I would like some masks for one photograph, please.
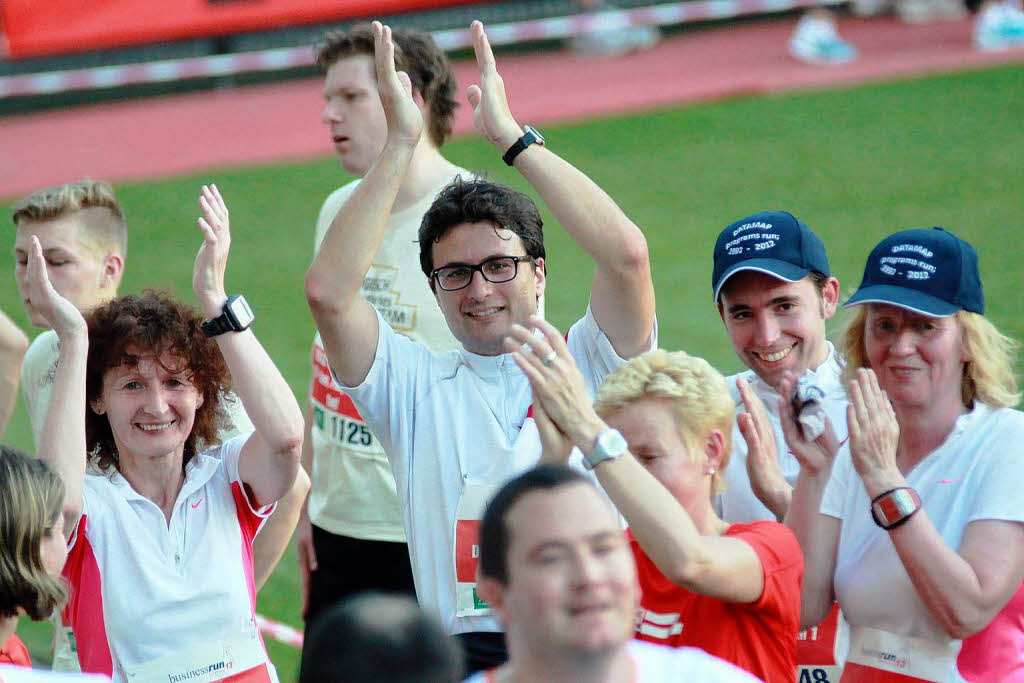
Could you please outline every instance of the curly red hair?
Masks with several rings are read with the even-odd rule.
[[[86,382],[87,406],[102,396],[104,376],[108,370],[124,365],[137,365],[140,356],[153,356],[159,360],[165,353],[184,360],[184,368],[164,368],[174,372],[185,370],[204,402],[196,411],[192,430],[185,444],[183,464],[187,464],[199,449],[217,443],[218,430],[229,425],[229,419],[219,398],[231,389],[230,375],[225,361],[215,341],[205,336],[200,327],[204,319],[196,309],[159,292],[148,291],[141,295],[128,295],[116,298],[94,309],[87,317],[89,332],[89,347]],[[118,466],[118,456],[109,420],[89,408],[86,412],[86,438],[89,453],[97,456],[100,467]]]

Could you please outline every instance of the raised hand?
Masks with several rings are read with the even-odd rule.
[[[487,140],[504,152],[523,135],[522,129],[516,122],[510,111],[502,78],[497,70],[494,56],[482,23],[478,21],[473,21],[470,28],[473,40],[474,50],[480,74],[480,85],[470,85],[467,90],[467,98],[474,112],[474,126]]]
[[[736,383],[747,412],[737,414],[737,422],[741,433],[747,445],[746,467],[752,490],[759,500],[780,519],[784,517],[792,491],[792,488],[783,476],[778,461],[775,434],[763,403],[752,389],[747,381],[741,377]]]
[[[859,368],[856,377],[848,384],[850,403],[847,410],[851,456],[854,467],[864,482],[869,494],[874,489],[880,489],[875,494],[904,484],[903,478],[896,461],[896,457],[900,431],[893,408],[885,391],[880,388],[875,373],[869,368]]]
[[[541,331],[541,337],[522,326],[513,324],[505,341],[505,347],[529,380],[533,391],[535,413],[538,403],[542,406],[546,416],[560,432],[568,436],[574,444],[587,451],[591,448],[598,434],[607,427],[597,415],[587,394],[583,378],[558,330],[540,317],[534,316],[528,321],[531,326]]]
[[[574,445],[571,439],[558,428],[547,413],[542,402],[536,400],[532,407],[533,415],[540,435],[542,450],[539,464],[567,464]]]
[[[81,313],[73,304],[58,293],[53,287],[49,279],[46,264],[39,239],[33,235],[28,256],[27,270],[28,278],[28,294],[33,307],[42,314],[61,340],[73,334],[85,334],[87,330],[85,321]]]
[[[414,147],[420,138],[423,126],[423,116],[412,95],[411,82],[407,73],[396,71],[394,55],[395,49],[390,27],[375,21],[372,25],[375,48],[375,64],[378,90],[388,126],[388,140]]]
[[[797,422],[791,398],[796,387],[797,377],[791,372],[787,371],[780,383],[779,413],[782,429],[789,449],[801,464],[801,468],[812,474],[829,474],[839,446],[831,421],[827,418],[824,432],[813,441],[809,441],[804,438],[802,430]]]
[[[193,290],[206,316],[212,318],[220,315],[227,298],[225,292],[224,279],[230,243],[229,211],[216,185],[203,185],[198,202],[203,213],[197,222],[205,240],[199,249],[195,260],[193,274]]]

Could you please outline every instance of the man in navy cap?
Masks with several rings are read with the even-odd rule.
[[[786,373],[794,373],[804,384],[820,388],[818,407],[829,419],[838,440],[846,439],[846,393],[840,381],[840,367],[834,348],[826,338],[826,322],[837,310],[840,283],[832,275],[823,242],[802,221],[785,211],[764,211],[735,221],[720,233],[714,248],[713,295],[733,348],[748,369],[727,379],[738,409],[734,436],[729,464],[724,474],[725,485],[718,501],[722,518],[729,523],[749,522],[761,519],[784,519],[800,467],[786,445],[778,415],[779,385]],[[840,628],[838,612],[834,610],[820,627],[801,634],[796,659],[809,678],[799,680],[821,680],[821,669],[829,681],[837,679],[845,652],[845,629]]]

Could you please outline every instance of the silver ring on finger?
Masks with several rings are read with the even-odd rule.
[[[557,357],[556,351],[552,350],[541,360],[542,365],[547,366],[551,365]]]

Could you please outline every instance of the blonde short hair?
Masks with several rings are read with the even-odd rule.
[[[64,486],[57,474],[44,463],[5,446],[0,446],[0,558],[0,618],[15,616],[20,608],[34,620],[44,619],[65,602],[67,594],[64,582],[58,577],[50,576],[43,563],[41,549],[44,534],[53,532],[53,528],[62,512]]]
[[[12,219],[16,227],[28,222],[53,220],[75,212],[91,209],[105,210],[107,220],[90,221],[86,223],[89,235],[96,243],[105,247],[115,247],[122,256],[126,256],[127,230],[124,214],[109,183],[84,179],[79,181],[39,190],[16,202],[12,207]]]
[[[663,400],[671,407],[684,440],[694,452],[703,442],[704,437],[715,428],[723,433],[725,449],[722,461],[712,480],[713,493],[719,491],[722,485],[722,475],[728,463],[731,446],[731,435],[735,409],[725,378],[706,361],[681,351],[671,352],[659,349],[637,356],[607,376],[597,393],[595,408],[602,419],[629,405],[645,399]]]
[[[1019,403],[1021,396],[1014,372],[1015,358],[1020,345],[1017,341],[1001,333],[992,322],[980,314],[962,310],[953,315],[961,331],[963,348],[969,359],[964,365],[961,386],[961,394],[964,405],[970,407],[976,399],[994,408],[1013,407]],[[845,364],[840,377],[845,384],[852,380],[858,368],[870,366],[867,356],[865,342],[866,322],[868,309],[867,305],[859,305],[848,320],[838,342],[838,349],[845,358]]]

